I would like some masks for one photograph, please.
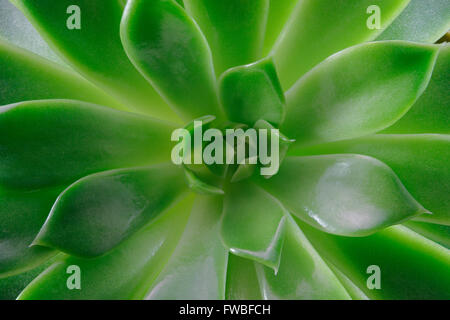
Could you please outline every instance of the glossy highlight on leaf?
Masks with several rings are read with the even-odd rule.
[[[381,229],[427,212],[408,192],[391,169],[376,159],[358,155],[326,155],[324,156],[298,157],[289,157],[283,163],[278,174],[268,180],[260,178],[258,182],[261,186],[280,201],[291,213],[319,229],[330,233],[351,236],[365,236]]]
[[[121,24],[121,36],[126,52],[137,68],[155,87],[158,91],[175,109],[186,121],[209,114],[221,117],[221,111],[218,105],[215,74],[213,69],[211,53],[206,40],[196,24],[177,3],[171,0],[128,0]]]
[[[419,216],[419,219],[441,224],[450,225],[450,213],[448,209],[450,205],[450,169],[447,162],[450,157],[450,136],[444,135],[426,134],[422,135],[377,135],[321,145],[291,151],[291,155],[303,155],[343,153],[361,154],[373,157],[385,163],[392,169],[412,195],[433,214]]]
[[[286,121],[281,127],[282,132],[291,138],[296,139],[296,144],[300,145],[347,139],[362,136],[379,131],[391,125],[404,115],[424,91],[429,81],[440,46],[424,45],[396,41],[392,42],[376,42],[364,44],[347,49],[331,57],[319,65],[296,83],[287,93],[287,106]]]
[[[383,31],[375,28],[368,28],[367,23],[369,16],[366,12],[370,6],[377,5],[382,14],[381,29],[390,24],[393,20],[405,7],[410,0],[369,0],[347,1],[312,0],[300,0],[297,4],[281,35],[272,51],[280,77],[283,88],[287,90],[303,75],[320,62],[335,53],[354,45],[375,39]]]
[[[166,263],[180,239],[180,235],[186,224],[188,215],[186,209],[192,205],[192,197],[187,197],[154,222],[137,233],[110,252],[100,257],[92,259],[86,259],[63,255],[50,266],[23,291],[18,298],[24,300],[51,300],[66,299],[80,300],[103,299],[143,299],[149,288]],[[82,273],[81,290],[68,290],[67,284],[68,278],[67,268],[74,265],[78,266]]]
[[[46,222],[32,244],[52,247],[73,255],[85,257],[98,256],[112,249],[142,227],[155,219],[187,192],[187,185],[183,182],[182,170],[171,164],[165,164],[149,167],[117,170],[104,172],[85,177],[68,187],[56,200]]]

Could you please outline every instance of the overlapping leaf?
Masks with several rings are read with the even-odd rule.
[[[407,5],[410,0],[369,0],[347,1],[311,0],[299,1],[278,42],[275,46],[273,52],[282,85],[285,90],[289,89],[300,77],[317,64],[329,56],[348,47],[367,41],[373,40],[381,33],[382,29],[389,25]],[[369,28],[368,23],[370,16],[367,9],[376,5],[382,14],[380,29]]]
[[[425,1],[421,0],[411,0],[407,7],[405,9],[393,23],[387,27],[377,39],[380,40],[404,40],[422,42],[434,43],[450,29],[450,2],[446,0],[429,0]]]
[[[200,299],[205,300],[211,300],[224,299],[225,293],[226,270],[228,254],[219,237],[220,218],[222,209],[221,196],[211,197],[197,196],[188,224],[177,248],[166,267],[155,282],[152,289],[146,299],[183,299],[188,298],[192,300]]]
[[[250,63],[259,59],[262,53],[265,31],[270,0],[229,0],[225,1],[207,0],[184,0],[186,9],[199,25],[204,33],[213,52],[215,68],[218,75],[229,68]]]
[[[448,288],[450,284],[449,268],[450,264],[449,251],[443,247],[428,240],[402,226],[398,226],[387,229],[368,237],[360,238],[354,238],[335,236],[321,232],[303,223],[299,222],[302,230],[321,255],[337,267],[371,299],[450,299]],[[379,289],[371,290],[369,284],[373,285],[372,280],[368,278],[375,273],[367,271],[370,266],[377,266],[382,274],[378,274],[381,285]]]
[[[75,70],[93,82],[130,109],[166,118],[171,118],[175,116],[168,106],[132,65],[124,51],[120,38],[119,28],[124,6],[119,0],[104,1],[78,0],[60,0],[56,2],[52,0],[11,0],[25,15],[58,55]],[[74,29],[67,27],[73,19],[78,19],[80,23],[79,28]],[[73,6],[77,6],[76,11]]]
[[[137,68],[157,89],[185,120],[189,120],[206,115],[221,116],[216,90],[216,81],[213,68],[211,53],[207,42],[197,25],[178,4],[170,0],[129,0],[127,4],[121,24],[121,37],[127,53]]]
[[[66,68],[51,62],[43,58],[3,41],[0,38],[0,106],[29,100],[50,99],[75,99],[105,105],[119,109],[126,108],[113,100],[75,73]]]
[[[287,94],[287,109],[286,120],[280,129],[288,136],[296,140],[295,144],[300,145],[347,139],[365,135],[379,131],[391,125],[405,114],[425,89],[430,78],[440,46],[424,45],[398,41],[392,42],[374,42],[353,47],[343,51],[323,62],[299,81]]]
[[[58,198],[53,206],[50,215],[32,244],[52,247],[73,255],[87,257],[100,255],[112,249],[146,224],[155,219],[182,196],[187,189],[182,170],[171,164],[166,164],[150,167],[114,170],[92,175],[79,180],[67,188]]]
[[[297,155],[333,153],[358,153],[374,157],[386,163],[398,176],[409,192],[427,209],[431,211],[433,215],[423,215],[418,218],[423,220],[450,225],[450,214],[449,210],[450,204],[450,169],[448,163],[450,156],[450,136],[429,134],[425,135],[378,135],[317,146],[291,152]]]
[[[276,271],[278,269],[283,245],[285,229],[285,223],[287,211],[283,207],[277,200],[263,190],[252,184],[243,182],[238,184],[232,184],[227,191],[224,202],[223,218],[221,228],[221,234],[225,245],[229,247],[233,254],[257,261],[270,267]]]
[[[260,178],[259,183],[270,193],[278,199],[290,212],[317,228],[330,233],[353,236],[363,236],[426,212],[424,208],[411,196],[391,169],[376,159],[357,155],[328,155],[330,156],[290,157],[283,162],[277,175],[268,180]]]
[[[280,267],[276,274],[273,270],[260,264],[256,265],[259,281],[264,299],[349,299],[350,297],[345,289],[325,263],[320,257],[303,234],[296,226],[292,220],[289,220],[283,252]]]
[[[142,166],[170,159],[170,137],[173,127],[166,123],[149,118],[76,101],[60,100],[43,100],[14,104],[0,108],[0,184],[24,188],[36,188],[44,186],[68,184],[90,173],[128,166]]]
[[[192,198],[188,197],[172,208],[159,219],[133,236],[105,255],[92,259],[85,259],[68,256],[63,256],[56,261],[28,286],[20,295],[18,299],[42,299],[46,300],[63,299],[142,299],[157,276],[163,268],[177,244],[188,217],[189,208],[192,203]],[[80,290],[69,290],[67,286],[70,276],[75,274],[67,267],[72,266],[79,267],[80,275]]]

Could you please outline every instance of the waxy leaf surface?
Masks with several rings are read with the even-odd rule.
[[[207,115],[221,116],[221,112],[218,105],[215,74],[213,68],[211,53],[205,38],[195,22],[186,14],[185,10],[172,0],[129,0],[127,4],[121,24],[121,37],[127,53],[137,68],[169,103],[185,121]]]
[[[272,52],[277,66],[283,88],[287,90],[303,75],[310,69],[329,56],[348,47],[367,41],[375,39],[382,30],[368,27],[368,21],[371,14],[367,13],[369,7],[378,6],[382,15],[380,28],[383,28],[390,24],[409,2],[409,0],[369,0],[347,1],[312,0],[303,0],[298,2],[291,17],[287,23],[283,32]]]
[[[411,196],[391,169],[376,159],[357,155],[331,155],[327,156],[295,157],[286,158],[280,168],[279,173],[268,180],[259,179],[259,184],[276,198],[293,214],[317,228],[329,233],[353,236],[363,236],[426,212],[424,208]]]
[[[149,118],[77,101],[61,100],[42,100],[9,105],[0,108],[0,184],[23,188],[36,188],[44,186],[71,183],[84,176],[95,172],[124,167],[148,165],[170,159],[170,137],[173,127],[163,122]]]
[[[287,106],[286,121],[281,127],[281,131],[289,137],[296,140],[295,144],[300,145],[347,139],[365,135],[379,131],[391,125],[404,115],[424,91],[428,84],[440,46],[414,44],[400,41],[393,42],[374,42],[356,46],[345,50],[327,59],[302,78],[287,94]]]
[[[171,164],[165,164],[151,167],[124,169],[103,172],[82,178],[67,188],[58,198],[53,207],[47,220],[33,243],[39,245],[56,248],[67,253],[84,257],[98,256],[110,250],[148,223],[154,220],[183,195],[187,188],[181,169]]]

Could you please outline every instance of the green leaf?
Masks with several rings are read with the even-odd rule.
[[[196,24],[177,3],[171,0],[129,0],[122,19],[121,28],[121,35],[124,47],[128,55],[138,69],[155,87],[185,120],[190,120],[208,114],[220,116],[221,112],[218,103],[216,84],[211,55],[207,42]]]
[[[4,278],[0,278],[0,300],[15,300],[28,284],[30,283],[52,263],[55,258],[54,258],[38,266],[31,270],[12,276]]]
[[[287,94],[287,107],[286,121],[280,128],[289,137],[297,140],[296,144],[300,145],[347,139],[365,135],[379,131],[391,125],[404,115],[424,91],[430,79],[439,48],[439,46],[415,44],[406,42],[396,41],[392,42],[376,42],[364,44],[347,49],[328,59],[315,68],[298,82]]]
[[[188,217],[189,208],[192,204],[192,197],[187,197],[153,223],[139,232],[105,255],[92,259],[85,259],[68,256],[64,256],[53,264],[29,285],[20,295],[19,299],[30,300],[109,299],[142,299],[155,279],[164,267],[177,244]],[[72,283],[70,277],[76,275],[68,270],[68,266],[78,266],[80,270],[80,290],[75,289],[69,290],[66,282]]]
[[[350,279],[337,268],[332,264],[328,262],[327,264],[334,273],[337,278],[350,296],[351,296],[352,300],[369,300],[369,299],[360,288],[355,285]]]
[[[450,134],[450,110],[449,106],[450,96],[450,45],[446,44],[441,49],[429,84],[426,90],[418,100],[404,116],[390,127],[384,130],[383,133],[443,133]]]
[[[48,99],[75,99],[104,105],[120,109],[125,108],[116,102],[78,75],[66,68],[6,42],[0,39],[0,106],[29,100]]]
[[[204,300],[209,299],[217,300],[225,298],[225,285],[228,253],[218,236],[219,230],[222,205],[221,197],[197,196],[187,225],[177,248],[165,268],[154,283],[153,288],[146,298],[159,300],[172,299]]]
[[[163,122],[144,117],[76,101],[62,100],[43,100],[14,104],[0,108],[0,184],[23,188],[35,188],[72,182],[86,175],[100,171],[129,166],[140,166],[170,160],[170,137],[173,127]]]
[[[227,270],[226,291],[226,300],[261,300],[262,298],[255,267],[255,263],[251,260],[245,259],[235,255],[229,254]]]
[[[450,255],[448,250],[402,226],[398,226],[387,229],[368,237],[360,238],[340,237],[321,232],[304,223],[299,222],[300,227],[310,241],[320,254],[332,263],[338,268],[371,299],[410,299],[414,300],[433,299],[449,299],[450,275],[448,271],[450,266]],[[373,276],[375,272],[369,272],[368,267],[374,265],[380,267],[380,289],[369,289],[367,283],[373,283],[369,277]]]
[[[372,15],[367,13],[369,7],[375,5],[379,7],[381,14],[381,28],[385,28],[408,4],[409,0],[369,0],[347,1],[312,0],[301,0],[297,5],[283,32],[272,52],[273,53],[283,88],[287,90],[303,75],[310,69],[329,56],[348,47],[367,41],[375,39],[382,30],[368,28],[368,21]]]
[[[294,11],[295,6],[300,0],[270,0],[269,7],[269,11],[266,28],[264,44],[263,54],[266,55],[270,52],[277,39],[280,35],[287,22],[289,17]]]
[[[309,300],[314,299],[348,299],[350,298],[346,291],[335,276],[291,219],[288,220],[287,227],[287,231],[279,271],[275,274],[273,270],[260,264],[256,264],[259,281],[264,299],[305,299]]]
[[[387,27],[377,39],[382,40],[405,40],[419,42],[424,42],[433,43],[440,39],[450,28],[450,2],[447,0],[411,0],[409,4],[405,9],[393,23]]]
[[[151,167],[124,169],[104,172],[88,176],[79,180],[67,188],[58,198],[53,206],[49,216],[33,243],[35,245],[51,247],[70,254],[83,257],[92,257],[104,254],[115,247],[145,225],[154,220],[169,207],[187,191],[187,186],[184,181],[182,169],[170,164],[164,164]]]
[[[272,59],[268,58],[249,65],[241,66],[230,69],[223,74],[220,79],[219,88],[220,96],[222,105],[229,120],[239,123],[243,123],[251,126],[258,120],[263,119],[277,126],[283,121],[285,113],[285,101],[284,94],[281,88]]]
[[[37,266],[50,257],[55,254],[54,250],[38,246],[33,247],[29,247],[42,225],[45,221],[51,209],[53,204],[62,188],[56,188],[54,189],[45,189],[28,192],[22,192],[7,190],[0,190],[0,278],[17,274],[33,268]]]
[[[124,51],[120,38],[120,22],[124,8],[119,1],[63,0],[11,0],[25,15],[57,54],[76,71],[128,107],[141,112],[168,119],[176,118],[173,112],[149,84],[132,65]],[[71,29],[67,26],[75,19],[76,11],[69,10],[74,4],[80,8],[80,29]]]
[[[199,24],[211,47],[214,58],[214,63],[217,74],[220,74],[229,68],[250,63],[261,58],[269,6],[269,0],[229,0],[225,1],[209,0],[185,0],[184,2],[187,11],[195,20]]]
[[[427,212],[408,192],[391,169],[381,162],[373,158],[357,155],[326,155],[324,156],[298,157],[287,157],[283,163],[278,174],[268,180],[260,178],[259,183],[265,189],[279,200],[290,212],[318,229],[334,234],[354,236],[363,236]]]
[[[285,229],[285,221],[287,212],[279,202],[268,193],[254,185],[249,183],[242,182],[230,185],[226,193],[224,201],[223,217],[221,225],[221,234],[225,245],[230,248],[230,251],[236,255],[262,263],[277,271],[280,263],[280,258],[283,245]]]
[[[446,248],[450,250],[450,226],[431,223],[426,223],[413,221],[409,221],[403,225],[410,229],[435,242],[440,244]]]
[[[62,63],[52,50],[48,46],[31,24],[26,18],[21,11],[16,8],[9,0],[0,0],[0,38],[2,37],[15,45],[28,50],[48,59],[58,63]]]
[[[450,173],[448,162],[450,158],[450,135],[439,135],[427,134],[425,135],[375,135],[358,139],[332,143],[292,151],[291,155],[304,155],[342,153],[357,153],[374,157],[387,164],[398,176],[409,192],[424,206],[434,214],[419,216],[421,220],[450,225]]]

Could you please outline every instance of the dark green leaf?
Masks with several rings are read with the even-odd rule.
[[[24,188],[34,188],[50,185],[60,185],[64,183],[71,183],[77,179],[89,174],[115,168],[147,165],[170,160],[170,137],[173,127],[163,122],[148,118],[76,101],[62,100],[44,100],[10,105],[0,108],[0,184]]]
[[[82,0],[11,0],[25,15],[49,44],[52,49],[67,63],[75,70],[94,83],[99,87],[128,107],[142,112],[166,118],[176,117],[172,111],[147,81],[142,77],[129,60],[123,48],[120,38],[120,22],[123,11],[123,5],[117,0],[102,1]],[[80,29],[71,29],[67,26],[71,23],[77,11],[68,10],[75,5],[79,7],[80,15]]]
[[[192,198],[188,197],[175,206],[153,223],[139,232],[105,255],[92,259],[85,259],[67,256],[63,256],[49,267],[22,292],[18,299],[38,300],[101,299],[143,299],[149,288],[165,265],[177,244],[187,220],[189,209],[192,204]],[[75,289],[69,290],[67,283],[73,283],[70,277],[77,274],[67,268],[71,266],[78,266],[80,271],[80,290]]]

